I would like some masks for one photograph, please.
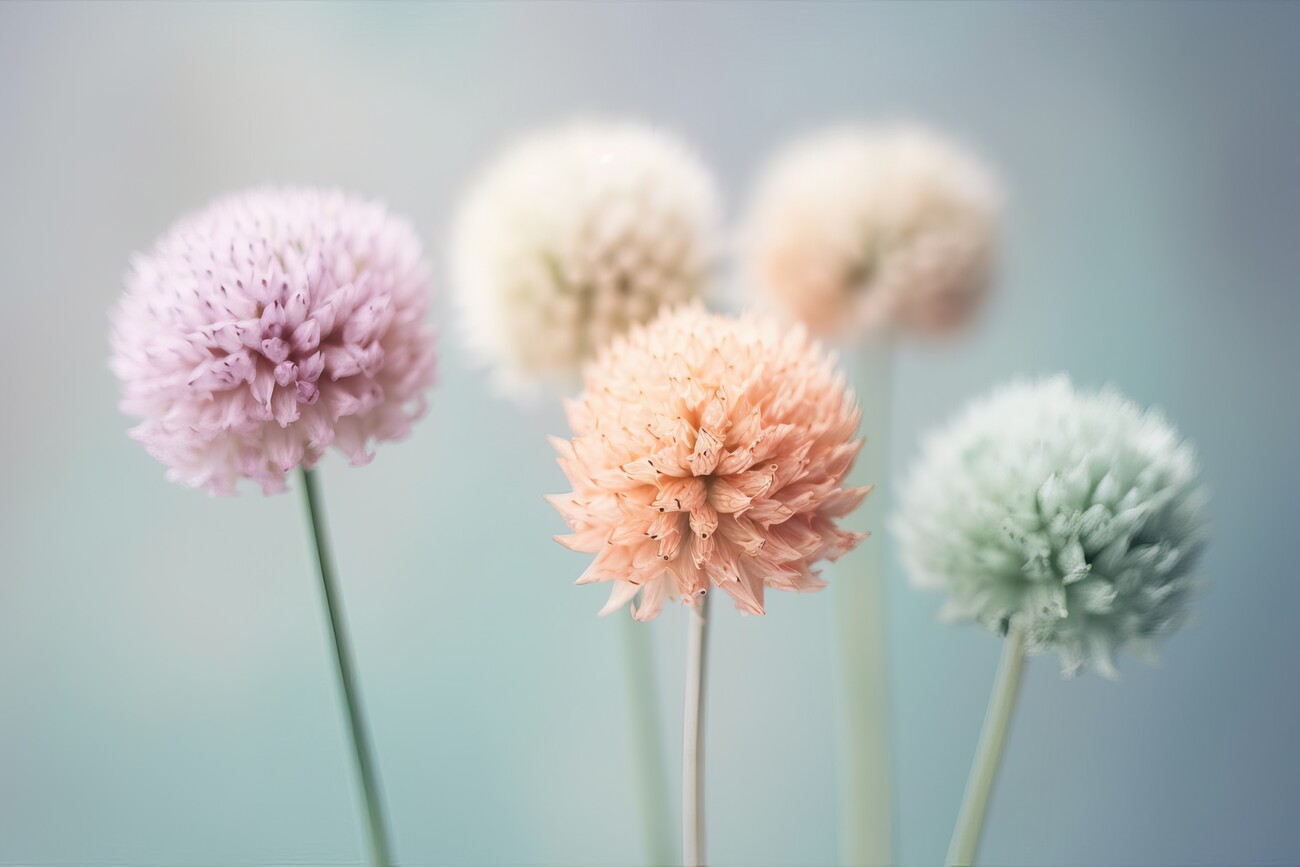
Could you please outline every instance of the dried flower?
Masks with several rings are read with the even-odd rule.
[[[1087,665],[1106,676],[1114,676],[1113,653],[1121,647],[1147,651],[1150,640],[1181,625],[1193,586],[1191,573],[1204,543],[1204,493],[1198,488],[1195,452],[1157,411],[1143,410],[1114,391],[1078,393],[1065,376],[1013,384],[970,406],[950,425],[929,440],[902,495],[903,505],[894,527],[912,580],[917,586],[947,590],[946,617],[976,621],[994,631],[1005,632],[1012,618],[1025,629],[1029,652],[1057,651],[1066,676]]]
[[[982,166],[960,149],[928,132],[913,128],[873,129],[852,127],[832,129],[800,139],[779,152],[762,174],[746,225],[746,254],[753,279],[771,294],[778,307],[819,333],[840,336],[863,330],[889,329],[944,333],[967,322],[987,287],[993,263],[998,206],[997,186]]]
[[[423,320],[428,298],[427,267],[412,228],[379,205],[320,190],[264,188],[231,195],[176,223],[147,254],[136,256],[112,319],[112,367],[122,385],[122,411],[144,418],[131,435],[168,467],[168,479],[231,495],[240,476],[258,481],[266,494],[283,490],[285,473],[300,465],[312,467],[331,443],[358,465],[371,459],[370,441],[400,438],[425,408],[424,393],[434,380],[433,334]]]
[[[585,392],[567,405],[573,440],[552,439],[574,492],[548,497],[575,533],[556,539],[572,549],[598,555],[577,583],[611,581],[614,587],[602,614],[616,609],[642,591],[641,605],[632,612],[639,621],[655,617],[666,598],[681,596],[692,603],[713,583],[730,594],[741,611],[763,614],[765,587],[805,593],[825,586],[812,565],[821,558],[835,559],[852,548],[866,535],[839,530],[835,520],[856,508],[870,489],[841,487],[862,442],[854,437],[861,413],[829,356],[798,327],[789,331],[770,318],[730,318],[706,313],[698,304],[672,310],[616,339],[587,367]]]
[[[495,366],[498,385],[518,394],[543,381],[576,383],[582,363],[630,325],[651,320],[663,306],[700,297],[708,287],[719,234],[719,211],[714,182],[704,165],[681,143],[659,131],[636,123],[574,123],[528,136],[507,151],[470,191],[457,218],[452,245],[453,283],[469,348],[484,362]]]

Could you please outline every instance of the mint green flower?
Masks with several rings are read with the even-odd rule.
[[[1205,541],[1205,493],[1198,485],[1196,453],[1158,411],[1144,410],[1113,390],[1081,394],[1064,375],[1038,381],[1013,383],[968,406],[951,424],[930,438],[902,493],[902,508],[893,525],[910,578],[917,587],[945,590],[950,596],[940,615],[946,619],[975,621],[1002,635],[1013,620],[1025,630],[1028,653],[1057,652],[1066,677],[1087,666],[1107,677],[1115,677],[1114,652],[1123,647],[1149,656],[1151,640],[1182,625],[1194,586],[1193,571]]]

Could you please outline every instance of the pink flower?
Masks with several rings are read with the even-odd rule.
[[[424,321],[429,289],[420,243],[409,224],[387,213],[384,206],[317,189],[263,189],[231,195],[174,224],[148,254],[136,256],[125,280],[126,290],[112,317],[112,367],[122,387],[121,410],[144,419],[130,434],[168,468],[168,479],[231,495],[240,476],[258,481],[266,494],[284,490],[284,476],[299,465],[312,467],[331,443],[358,465],[371,460],[370,442],[402,437],[425,408],[424,393],[434,381],[433,335]]]
[[[577,583],[613,582],[605,615],[642,593],[641,606],[632,610],[638,621],[656,617],[665,599],[680,596],[689,604],[706,592],[710,581],[730,594],[741,611],[763,615],[765,587],[805,593],[826,586],[811,566],[820,559],[837,559],[867,535],[840,530],[835,521],[857,507],[871,489],[841,487],[863,441],[854,438],[861,412],[830,359],[800,326],[788,331],[771,318],[716,316],[697,305],[675,309],[613,341],[587,368],[585,392],[567,405],[573,440],[552,439],[574,492],[548,497],[575,532],[556,540],[575,550],[597,555]]]

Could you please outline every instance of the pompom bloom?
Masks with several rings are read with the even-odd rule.
[[[840,336],[862,330],[885,329],[943,332],[960,326],[970,317],[987,287],[993,264],[998,207],[996,186],[984,167],[958,148],[923,130],[908,128],[885,129],[842,128],[811,135],[783,149],[762,173],[746,224],[746,254],[751,275],[786,313],[808,324],[815,332]]]
[[[855,509],[870,489],[841,487],[862,442],[854,437],[861,413],[828,356],[798,328],[789,331],[773,320],[710,315],[696,304],[674,310],[614,341],[587,369],[585,392],[566,406],[575,438],[553,440],[574,493],[549,497],[575,533],[556,539],[572,549],[598,555],[577,583],[613,582],[604,615],[642,593],[641,605],[632,612],[639,621],[655,617],[666,598],[680,596],[693,603],[712,583],[730,594],[741,611],[763,614],[765,587],[800,592],[818,590],[825,584],[811,566],[822,558],[835,559],[852,548],[866,535],[839,530],[835,520]]]
[[[168,479],[230,495],[240,477],[256,480],[267,493],[284,490],[284,475],[301,464],[310,468],[331,443],[358,464],[370,460],[369,442],[402,437],[425,407],[423,394],[435,379],[432,333],[424,320],[429,291],[421,247],[411,227],[379,205],[313,189],[259,189],[223,198],[172,226],[148,254],[137,256],[126,279],[126,291],[112,318],[112,368],[121,382],[123,412],[144,418],[131,434],[169,468]]]
[[[456,221],[451,252],[454,289],[469,347],[482,361],[495,366],[499,384],[518,392],[543,380],[576,383],[582,363],[630,325],[651,320],[663,306],[700,297],[708,287],[720,231],[715,183],[702,163],[679,142],[654,129],[634,123],[575,123],[524,138],[495,162],[468,195]]]
[[[914,584],[948,591],[947,617],[974,620],[995,631],[1005,632],[1012,618],[1026,631],[1028,652],[1057,651],[1066,676],[1085,666],[1114,677],[1113,652],[1126,645],[1141,646],[1181,624],[1193,586],[1191,573],[1204,543],[1204,495],[1198,487],[1195,452],[1159,413],[1143,410],[1115,392],[1078,393],[1064,376],[1005,387],[966,409],[951,425],[930,439],[902,495],[902,508],[895,527]]]

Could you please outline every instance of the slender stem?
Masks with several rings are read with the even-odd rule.
[[[840,676],[840,857],[842,863],[858,867],[894,865],[894,811],[891,726],[892,712],[889,680],[884,528],[888,487],[887,439],[893,347],[887,336],[864,343],[859,352],[855,382],[863,412],[862,428],[867,438],[848,480],[854,486],[873,484],[877,487],[855,516],[853,529],[868,529],[873,535],[841,561],[833,585]]]
[[[692,608],[688,647],[683,740],[683,867],[702,867],[706,864],[704,818],[704,703],[707,670],[708,612],[710,596],[706,593]]]
[[[947,858],[948,867],[971,867],[977,853],[988,807],[1018,697],[1025,657],[1025,632],[1013,622],[1004,641],[1003,653],[983,725],[977,750]]]
[[[367,824],[371,867],[387,867],[391,864],[389,839],[376,768],[361,702],[352,653],[328,539],[321,499],[314,472],[303,469],[304,497],[314,540],[325,608],[328,618],[342,694],[344,701]]]
[[[658,696],[653,660],[651,654],[649,625],[626,616],[618,618],[622,623],[627,670],[628,696],[641,811],[643,817],[647,862],[651,865],[668,865],[673,861],[674,837],[670,812],[664,743],[661,729]]]

